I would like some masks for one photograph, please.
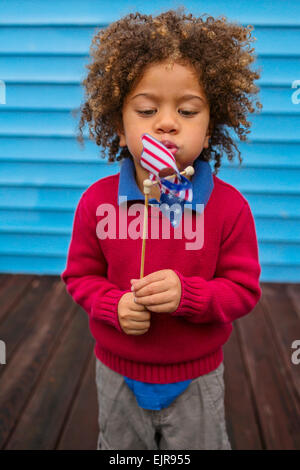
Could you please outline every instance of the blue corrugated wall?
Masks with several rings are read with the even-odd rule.
[[[75,139],[77,120],[70,112],[79,106],[83,98],[80,82],[85,77],[90,42],[96,28],[103,26],[134,10],[154,14],[179,6],[181,2],[159,1],[146,2],[77,0],[51,1],[0,1],[0,221],[0,272],[60,274],[64,268],[71,233],[74,210],[83,191],[96,180],[119,171],[118,163],[109,164],[98,157],[99,148],[87,139],[85,150],[81,149]],[[266,2],[257,0],[228,2],[216,1],[186,1],[183,5],[194,14],[226,15],[229,19],[254,25],[255,47],[258,59],[254,66],[263,66],[262,77],[257,83],[261,87],[260,98],[263,104],[262,114],[251,116],[253,125],[249,144],[238,143],[244,160],[240,170],[237,161],[233,164],[225,160],[217,176],[236,186],[248,200],[255,218],[262,269],[261,281],[300,282],[300,104],[292,103],[293,82],[300,79],[300,2],[275,0]]]

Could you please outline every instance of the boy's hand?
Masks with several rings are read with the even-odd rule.
[[[144,305],[149,311],[160,313],[170,313],[175,311],[180,303],[181,295],[181,283],[179,278],[173,270],[169,269],[157,271],[148,275],[141,279],[132,279],[131,281],[136,303],[140,305]]]
[[[118,317],[120,325],[122,329],[126,334],[131,335],[141,335],[147,332],[150,326],[150,319],[151,315],[149,311],[147,311],[145,307],[134,302],[134,296],[132,292],[126,292],[120,299],[118,305]]]

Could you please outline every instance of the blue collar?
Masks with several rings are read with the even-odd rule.
[[[198,158],[197,158],[194,163],[195,172],[191,179],[193,192],[193,201],[187,204],[192,204],[192,209],[196,210],[196,204],[202,204],[206,205],[212,192],[214,185],[212,171],[209,163]],[[135,169],[134,162],[129,158],[124,158],[121,162],[118,197],[118,205],[120,196],[127,196],[127,201],[134,200],[144,200],[145,198],[144,194],[140,191],[135,179]],[[158,205],[160,203],[154,198],[149,199],[149,204],[154,204]]]

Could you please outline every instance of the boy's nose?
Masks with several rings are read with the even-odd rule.
[[[160,112],[157,116],[156,123],[155,121],[155,126],[157,131],[169,134],[171,132],[175,133],[174,132],[178,131],[179,127],[179,124],[177,118],[174,114],[174,113],[167,111],[163,112]]]
[[[162,121],[162,120],[155,125],[156,129],[160,134],[163,133],[168,134],[173,133],[173,134],[177,132],[179,128],[179,126],[173,121],[169,120],[169,121],[166,120]],[[167,135],[166,137],[166,141],[168,139]]]

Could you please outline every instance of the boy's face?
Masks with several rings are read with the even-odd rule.
[[[133,158],[137,172],[141,171],[140,159],[143,147],[141,139],[142,134],[148,133],[160,141],[170,141],[178,147],[177,151],[173,151],[179,171],[183,171],[188,165],[192,165],[203,149],[209,146],[209,123],[210,119],[209,106],[202,88],[192,67],[176,64],[171,69],[167,67],[168,62],[164,61],[147,67],[141,79],[128,95],[124,101],[122,113],[123,121],[123,130],[118,132],[121,147],[127,146]]]

